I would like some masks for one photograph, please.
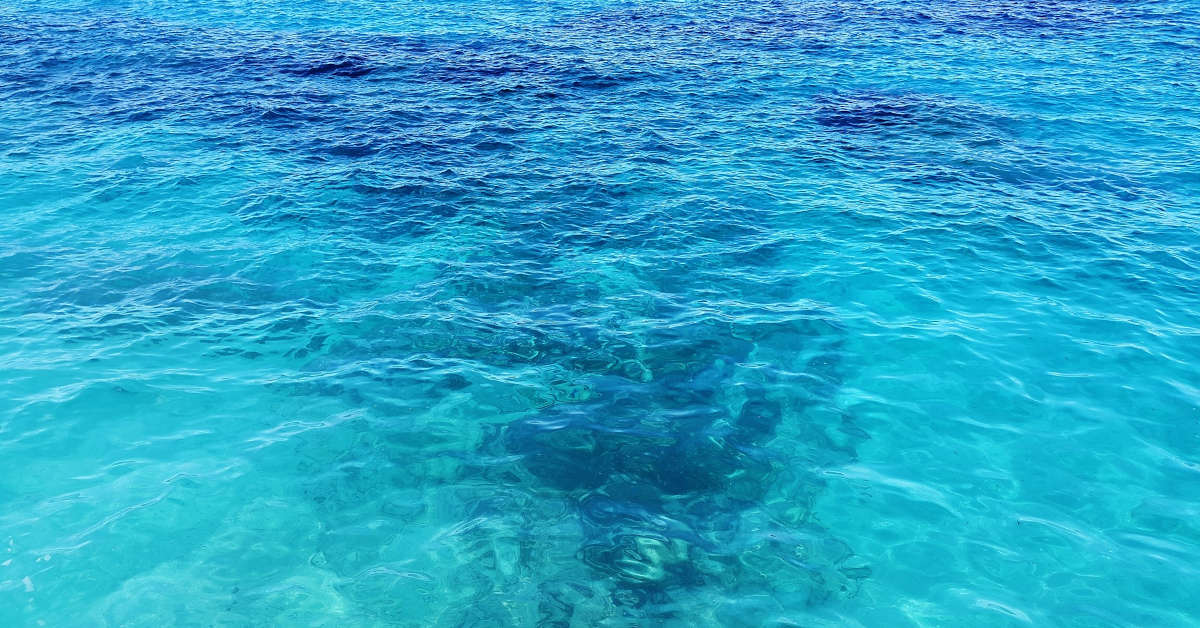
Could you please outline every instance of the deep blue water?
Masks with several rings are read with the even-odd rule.
[[[1200,626],[1200,1],[1038,1],[444,2],[0,0],[0,626]]]

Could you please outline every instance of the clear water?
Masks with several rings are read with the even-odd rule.
[[[1200,2],[1169,1],[602,2],[130,1],[0,1],[0,626],[767,626],[1190,626],[1200,622]]]

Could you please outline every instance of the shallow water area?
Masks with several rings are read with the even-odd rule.
[[[0,4],[0,507],[0,625],[633,626],[1190,626],[1200,622],[1200,177],[1200,71],[1195,63],[1200,6],[1195,0],[1143,2],[551,2],[537,3],[46,1]]]

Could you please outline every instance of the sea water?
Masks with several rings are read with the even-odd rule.
[[[368,0],[0,1],[0,626],[1196,626],[1200,620],[1200,7],[1196,0],[718,1],[385,2]]]

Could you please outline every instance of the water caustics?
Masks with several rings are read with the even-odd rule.
[[[1184,1],[670,2],[412,3],[43,0],[0,4],[0,575],[0,625],[191,626],[768,626],[1191,626],[1200,621],[1200,152],[1200,2]]]

